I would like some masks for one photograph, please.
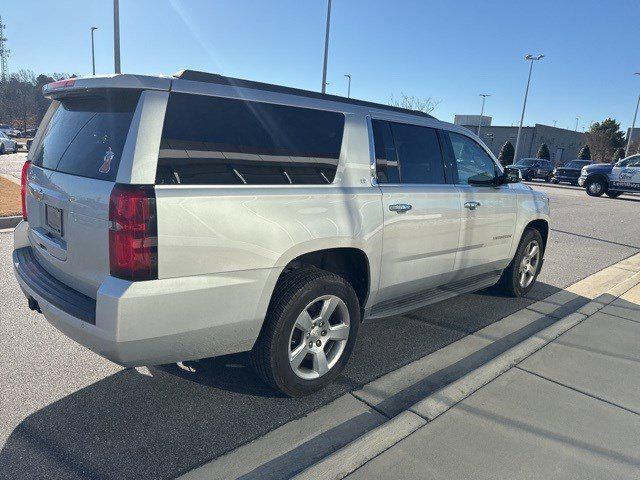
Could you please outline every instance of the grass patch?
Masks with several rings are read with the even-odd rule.
[[[20,186],[0,176],[0,216],[7,216],[20,215],[22,210],[21,203],[21,191]]]

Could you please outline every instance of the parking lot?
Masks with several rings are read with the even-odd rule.
[[[333,385],[316,395],[300,399],[284,398],[263,385],[246,365],[245,355],[138,369],[122,369],[65,338],[38,315],[29,310],[13,276],[11,264],[12,233],[0,233],[0,290],[1,368],[0,478],[173,478],[312,410],[386,373],[426,355],[618,261],[640,251],[640,197],[624,196],[617,199],[588,197],[582,188],[533,183],[533,187],[544,191],[551,197],[552,229],[545,264],[537,285],[528,298],[516,300],[500,296],[493,288],[445,301],[405,315],[364,323],[351,364]],[[0,173],[18,176],[25,154],[0,156]]]

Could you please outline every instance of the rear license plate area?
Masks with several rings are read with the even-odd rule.
[[[61,237],[63,236],[63,219],[62,210],[47,204],[45,204],[45,219],[47,227]]]

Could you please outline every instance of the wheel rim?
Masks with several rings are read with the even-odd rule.
[[[525,249],[525,253],[522,259],[518,270],[519,276],[519,285],[523,288],[528,287],[533,281],[538,268],[540,257],[540,246],[536,240],[532,240]]]
[[[316,379],[328,373],[339,360],[345,349],[350,334],[350,318],[349,311],[344,301],[335,295],[325,295],[315,299],[304,308],[297,318],[290,334],[289,340],[288,360],[293,371],[298,377],[308,380]]]
[[[597,181],[592,183],[591,184],[589,187],[590,192],[596,194],[600,193],[602,189],[602,185],[598,182]]]

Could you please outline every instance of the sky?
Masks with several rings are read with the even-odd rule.
[[[385,103],[403,94],[436,99],[440,102],[432,114],[441,120],[452,121],[455,114],[480,114],[481,102],[480,93],[489,93],[484,113],[493,117],[493,125],[518,125],[528,72],[524,54],[544,53],[545,59],[535,62],[524,124],[540,123],[574,129],[577,116],[579,131],[611,115],[625,128],[631,125],[640,84],[640,42],[640,1],[636,0],[485,0],[420,1],[416,0],[333,0],[326,92],[346,96],[347,86],[346,74],[352,75],[352,97]],[[327,0],[120,0],[121,60],[123,73],[170,74],[186,68],[313,90],[320,90]],[[0,8],[10,53],[8,70],[29,69],[37,73],[67,72],[85,76],[91,73],[90,26],[95,27],[96,73],[113,73],[113,24],[111,0],[3,0]]]

